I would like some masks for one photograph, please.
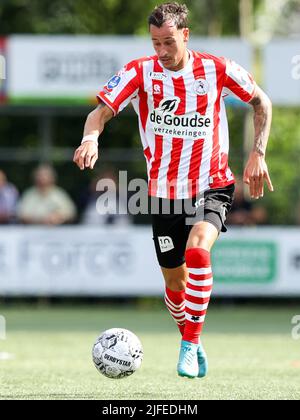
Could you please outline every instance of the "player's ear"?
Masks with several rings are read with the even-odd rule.
[[[188,42],[189,38],[189,28],[183,28],[183,32],[184,42]]]

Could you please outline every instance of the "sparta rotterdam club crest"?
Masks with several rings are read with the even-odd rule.
[[[194,90],[197,95],[205,95],[208,93],[209,89],[209,83],[204,79],[196,79],[194,83]]]

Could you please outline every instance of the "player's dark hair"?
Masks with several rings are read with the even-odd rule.
[[[188,28],[188,7],[184,4],[179,4],[176,2],[172,2],[168,3],[165,3],[155,7],[155,8],[149,17],[148,20],[149,27],[151,24],[159,28],[167,21],[172,21],[175,25],[177,29]]]

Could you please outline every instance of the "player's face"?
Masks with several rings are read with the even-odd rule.
[[[150,32],[152,39],[153,45],[156,53],[159,59],[163,66],[169,70],[175,71],[179,70],[184,67],[185,63],[186,55],[186,46],[189,36],[189,28],[177,29],[172,21],[168,21],[170,22],[166,22],[159,28],[153,25],[150,25]]]

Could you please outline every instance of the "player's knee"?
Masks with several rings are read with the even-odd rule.
[[[185,280],[180,278],[174,277],[167,277],[169,278],[165,278],[166,285],[170,290],[175,291],[180,291],[185,290],[186,282]]]
[[[187,249],[192,248],[202,248],[208,250],[210,249],[210,241],[206,234],[201,229],[201,228],[194,227],[193,230],[192,234],[191,234],[187,243]]]
[[[187,243],[186,249],[193,248],[202,248],[210,252],[210,250],[218,236],[218,232],[216,228],[211,224],[205,223],[206,224],[195,225],[192,229],[189,236]]]

